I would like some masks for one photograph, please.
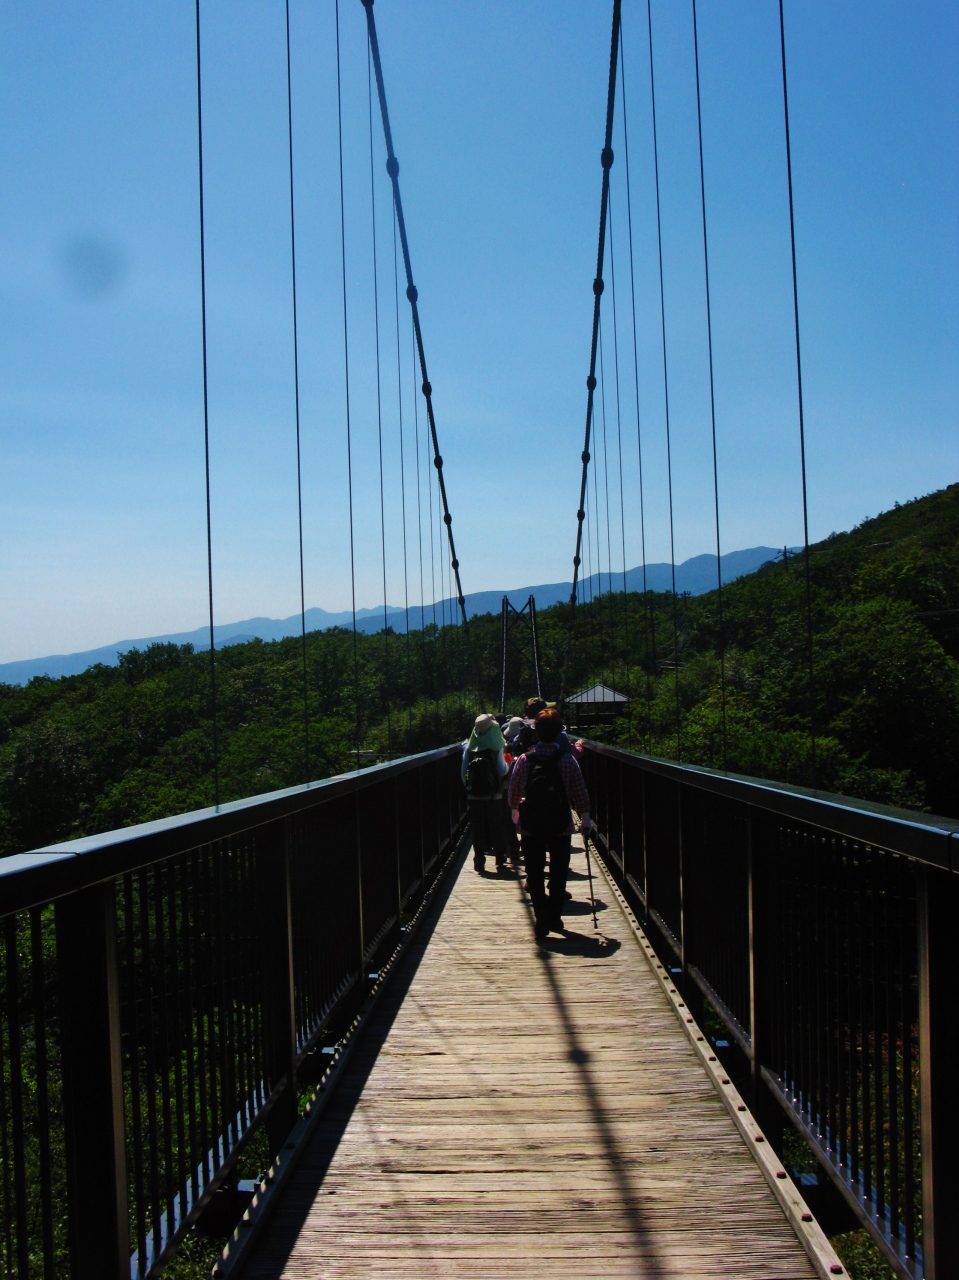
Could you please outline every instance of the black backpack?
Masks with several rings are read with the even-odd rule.
[[[534,835],[547,836],[560,834],[568,829],[571,819],[571,810],[559,766],[563,753],[558,750],[546,756],[533,753],[527,755],[528,771],[524,798],[520,806],[520,820],[522,828]]]
[[[468,798],[476,800],[482,800],[498,798],[500,793],[500,785],[495,766],[496,754],[489,750],[471,753],[466,773],[466,787]]]

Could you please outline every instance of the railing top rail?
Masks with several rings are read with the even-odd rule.
[[[674,781],[703,789],[781,816],[819,827],[841,837],[880,848],[926,863],[959,873],[959,821],[947,818],[795,786],[642,755],[588,739],[585,745],[599,754],[618,759]]]
[[[459,752],[459,743],[301,785],[70,841],[0,858],[0,916],[31,907],[87,886],[308,809]]]

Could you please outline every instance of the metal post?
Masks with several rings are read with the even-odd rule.
[[[538,697],[542,697],[539,652],[535,601],[534,596],[530,594],[529,601],[530,619],[536,693]]]
[[[500,714],[505,714],[506,692],[507,657],[508,610],[509,606],[508,596],[504,595],[502,601],[502,677]]]
[[[268,1114],[267,1127],[271,1157],[279,1153],[297,1118],[296,1095],[296,1036],[294,992],[290,860],[290,819],[283,819],[267,825],[257,836],[257,865],[261,932],[260,963],[262,967],[264,1002],[267,1018],[266,1053],[266,1075],[271,1090],[282,1086],[283,1092]]]
[[[955,1085],[955,1065],[959,1048],[959,1026],[955,1014],[956,989],[959,982],[959,950],[956,933],[959,887],[954,873],[923,864],[917,868],[917,913],[919,956],[919,1038],[923,1227],[923,1260],[926,1280],[942,1280],[959,1275],[959,1215],[956,1210],[959,1187],[956,1153],[959,1140],[959,1113]]]
[[[75,1280],[129,1280],[130,1262],[128,1195],[125,1143],[115,885],[112,880],[57,900],[55,911],[64,1083],[63,1098],[66,1139],[68,1202],[71,1249],[71,1274]]]

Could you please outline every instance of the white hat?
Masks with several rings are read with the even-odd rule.
[[[476,717],[474,725],[474,730],[478,738],[482,736],[498,725],[492,714],[486,713],[482,713]]]
[[[504,735],[508,741],[515,737],[523,727],[524,723],[523,719],[518,716],[514,716],[508,722],[504,730]]]

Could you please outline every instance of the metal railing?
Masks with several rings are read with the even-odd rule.
[[[255,1143],[269,1159],[279,1151],[298,1116],[297,1072],[332,1022],[363,1001],[368,971],[396,944],[403,919],[413,912],[465,824],[465,795],[459,777],[459,747],[438,750],[328,780],[0,860],[0,1275],[8,1279],[138,1280],[155,1272]]]
[[[716,1019],[749,1068],[756,1107],[772,1129],[785,1113],[809,1144],[824,1169],[900,1275],[940,1280],[959,1275],[959,877],[959,822],[649,758],[590,741],[582,757],[601,839],[614,874],[637,908],[662,956],[682,983],[690,1006]]]

